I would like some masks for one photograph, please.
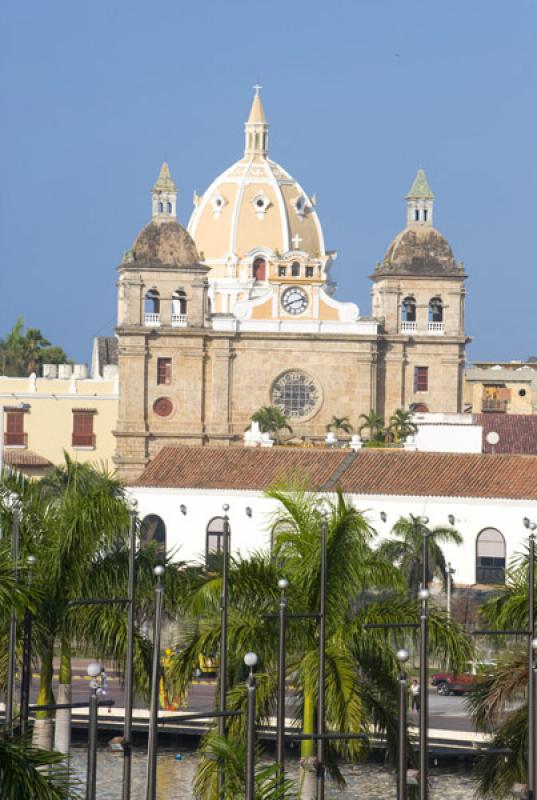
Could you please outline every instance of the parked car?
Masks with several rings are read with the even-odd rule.
[[[434,673],[431,677],[431,684],[436,687],[438,694],[442,696],[455,695],[462,695],[472,690],[478,682],[482,680],[488,674],[494,666],[494,662],[473,662],[468,665],[468,670],[461,673],[445,672]]]

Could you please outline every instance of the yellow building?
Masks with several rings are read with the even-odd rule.
[[[73,460],[103,463],[113,470],[112,459],[115,447],[113,432],[117,418],[118,398],[118,380],[110,366],[105,372],[106,377],[87,378],[87,367],[83,365],[62,365],[58,366],[60,377],[53,377],[57,371],[55,365],[45,365],[44,371],[49,377],[38,378],[34,375],[18,378],[0,376],[0,414],[3,418],[4,433],[2,454],[4,463],[30,476],[41,476],[53,465],[62,463],[65,451]]]
[[[475,362],[466,370],[465,379],[465,410],[478,413],[537,414],[537,361],[531,360],[527,362],[518,361],[502,362]]]

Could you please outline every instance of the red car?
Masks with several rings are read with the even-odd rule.
[[[437,673],[431,676],[431,684],[436,687],[438,695],[447,696],[451,694],[456,695],[461,695],[472,690],[476,683],[480,680],[480,676],[472,673],[466,672],[460,674],[447,672],[443,673]]]

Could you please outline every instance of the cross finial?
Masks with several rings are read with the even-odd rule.
[[[256,96],[259,96],[260,91],[263,87],[260,85],[256,83],[252,88],[254,88]]]
[[[295,250],[299,250],[302,239],[297,232],[292,238],[292,243]]]

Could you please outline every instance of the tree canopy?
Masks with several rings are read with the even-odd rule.
[[[52,346],[38,328],[28,328],[24,332],[24,318],[20,316],[11,330],[0,342],[0,369],[2,374],[8,377],[21,377],[29,375],[34,372],[38,373],[43,363],[61,364],[68,362],[68,357],[62,348],[58,346]]]

